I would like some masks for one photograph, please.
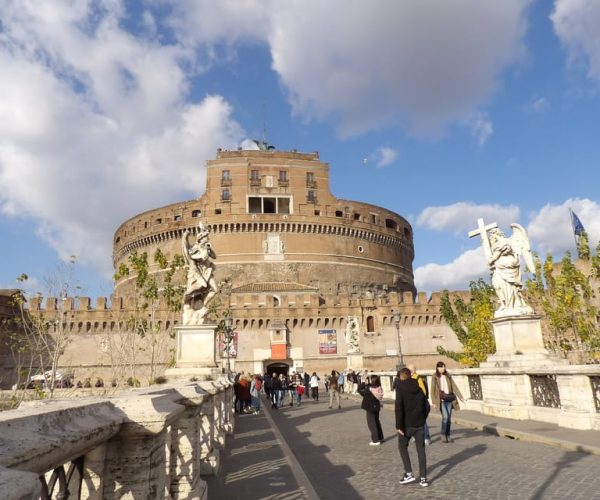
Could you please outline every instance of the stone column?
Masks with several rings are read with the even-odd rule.
[[[202,475],[216,475],[220,467],[220,450],[215,446],[217,433],[215,419],[216,410],[215,407],[215,395],[217,391],[211,382],[203,382],[199,384],[206,393],[206,398],[203,402],[201,416],[200,443],[200,459],[201,463],[200,468]]]
[[[116,410],[125,417],[119,434],[106,443],[106,462],[103,499],[129,498],[160,499],[165,498],[165,489],[170,487],[170,479],[167,475],[168,459],[165,452],[166,445],[169,441],[168,427],[185,411],[184,406],[175,403],[173,391],[165,394],[151,394],[145,395],[129,394],[125,397],[113,400]]]
[[[83,478],[81,490],[81,498],[85,498],[89,500],[102,500],[103,496],[104,482],[104,475],[106,455],[106,443],[103,443],[86,453],[84,457],[84,463]]]
[[[596,414],[595,403],[589,376],[578,374],[560,374],[556,378],[560,396],[561,408],[561,413],[558,418],[558,425],[571,428],[580,429],[588,429],[593,428],[592,421]]]

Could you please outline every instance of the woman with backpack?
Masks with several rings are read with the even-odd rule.
[[[313,400],[313,401],[318,402],[319,400],[319,381],[320,379],[314,371],[310,379],[311,396]]]
[[[450,438],[451,424],[451,415],[453,409],[459,410],[458,398],[463,402],[463,398],[458,388],[454,383],[443,362],[439,361],[436,365],[436,374],[432,377],[431,388],[431,396],[432,406],[435,408],[439,407],[442,414],[441,432],[442,434],[442,442],[447,443],[453,442]]]
[[[381,408],[381,402],[383,398],[383,391],[379,376],[375,375],[371,375],[368,384],[362,382],[359,386],[358,391],[363,397],[361,408],[366,411],[367,425],[371,434],[371,441],[369,444],[372,446],[380,445],[384,438],[379,416]]]

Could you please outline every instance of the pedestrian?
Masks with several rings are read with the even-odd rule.
[[[369,384],[361,383],[357,392],[363,396],[361,408],[366,411],[366,415],[367,425],[371,434],[371,441],[369,444],[373,446],[380,445],[384,438],[379,416],[381,408],[381,402],[383,398],[383,391],[378,375],[372,375]]]
[[[329,391],[329,378],[327,374],[324,374],[324,386],[327,394]]]
[[[340,409],[341,407],[341,402],[340,397],[338,380],[340,375],[333,369],[329,378],[329,408],[332,409],[335,399],[337,399],[337,408]]]
[[[308,372],[304,372],[304,386],[307,388],[311,387],[310,386],[310,377],[308,374]]]
[[[340,372],[338,378],[338,390],[340,394],[344,393],[345,382],[345,378],[343,372]]]
[[[400,382],[400,371],[399,369],[396,373],[396,375],[393,380],[392,386],[392,390],[395,391],[397,387],[397,386]]]
[[[255,410],[256,414],[260,412],[260,393],[262,386],[262,380],[258,374],[253,377],[250,389],[250,392],[252,400],[252,406]]]
[[[240,413],[247,413],[250,411],[251,403],[251,396],[250,387],[251,383],[246,376],[242,375],[239,380],[239,391],[240,409]]]
[[[296,374],[294,371],[293,373],[289,379],[288,388],[290,399],[290,406],[293,407],[294,405],[294,401],[296,400],[297,392],[297,379]]]
[[[424,438],[424,427],[430,408],[428,401],[417,380],[412,377],[411,371],[407,368],[401,368],[396,390],[395,411],[396,428],[398,433],[398,446],[405,472],[400,484],[408,484],[416,480],[413,474],[408,448],[410,440],[414,437],[416,446],[419,465],[420,484],[423,488],[429,486],[426,470],[426,458]]]
[[[417,373],[416,368],[414,364],[409,364],[405,367],[410,370],[411,374],[411,378],[415,379],[427,400],[429,397],[429,392],[427,384],[425,380]],[[431,444],[430,432],[426,421],[424,424],[424,440],[426,446]]]
[[[440,361],[436,364],[436,372],[432,379],[431,396],[432,406],[437,409],[439,406],[442,416],[441,431],[443,443],[452,443],[450,436],[451,430],[451,415],[453,409],[459,410],[458,398],[463,402],[463,398],[458,388],[454,383],[451,376],[446,370],[444,362]]]
[[[305,386],[304,386],[302,381],[300,381],[297,387],[297,406],[300,406],[301,404],[302,397],[305,392]]]
[[[271,399],[271,407],[274,409],[278,409],[279,398],[280,382],[279,378],[276,373],[273,373],[271,379],[271,385],[270,389]]]
[[[282,407],[284,402],[285,396],[289,389],[287,377],[285,374],[281,374],[280,377],[280,384],[278,396],[278,407],[280,408]]]
[[[315,371],[310,378],[311,397],[313,401],[318,402],[319,398],[319,380],[320,380]]]

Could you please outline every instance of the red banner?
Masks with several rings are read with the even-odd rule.
[[[271,359],[280,359],[282,360],[287,359],[287,345],[285,344],[272,344],[271,347]]]

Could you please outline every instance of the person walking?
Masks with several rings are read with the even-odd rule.
[[[339,374],[333,369],[329,378],[329,408],[332,409],[335,399],[337,399],[337,408],[340,409],[341,407],[341,403],[340,396],[338,378],[339,380]]]
[[[315,371],[310,378],[310,382],[311,396],[313,400],[313,401],[318,402],[319,400],[319,380],[320,380]]]
[[[401,368],[396,390],[395,411],[396,428],[398,433],[398,447],[405,471],[404,475],[400,482],[402,484],[408,484],[416,480],[413,474],[408,448],[410,440],[414,437],[417,451],[419,465],[420,485],[425,488],[429,485],[426,470],[426,459],[424,437],[424,427],[430,408],[428,401],[417,380],[412,377],[411,371],[407,368]]]
[[[441,431],[443,443],[452,443],[450,436],[451,430],[451,415],[453,409],[459,410],[458,398],[463,402],[463,398],[458,388],[454,383],[451,376],[446,370],[444,362],[440,361],[436,364],[436,374],[432,377],[431,392],[432,407],[440,409],[442,416]]]
[[[329,393],[329,378],[326,372],[324,375],[324,385],[326,393]]]
[[[285,398],[285,394],[287,393],[289,389],[288,384],[288,380],[286,375],[282,373],[279,378],[280,385],[279,389],[278,398],[277,404],[279,409],[283,406]]]
[[[405,367],[410,370],[411,374],[411,378],[415,379],[419,385],[424,394],[427,400],[429,397],[429,391],[426,383],[424,379],[417,373],[416,368],[414,364],[409,364]],[[424,427],[424,439],[425,445],[430,445],[431,441],[430,434],[427,422],[425,422]]]
[[[281,386],[279,378],[276,373],[273,373],[271,379],[270,393],[271,395],[271,407],[274,409],[278,409],[279,391]]]
[[[363,396],[361,408],[366,411],[366,415],[367,425],[371,434],[371,441],[369,444],[372,446],[380,445],[384,438],[379,416],[381,408],[381,402],[383,398],[383,390],[380,381],[379,376],[372,374],[369,384],[361,383],[357,392]]]
[[[260,412],[260,391],[262,387],[262,382],[259,375],[255,375],[253,378],[250,389],[250,391],[252,402],[252,406],[255,410],[256,414]]]
[[[343,372],[340,372],[338,378],[338,390],[340,394],[344,393],[345,382],[345,378]]]

